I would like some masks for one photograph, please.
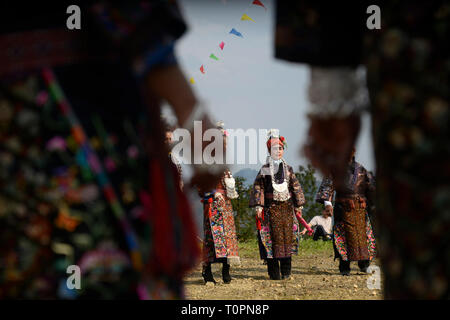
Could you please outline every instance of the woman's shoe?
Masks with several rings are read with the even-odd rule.
[[[285,259],[281,259],[280,262],[281,278],[282,280],[289,279],[291,275],[291,258],[283,258]]]
[[[230,265],[226,263],[223,263],[222,274],[223,280],[225,284],[229,284],[231,281],[232,280],[229,272],[230,268]]]
[[[341,275],[345,276],[349,276],[350,274],[350,261],[345,261],[341,259],[340,258],[339,265],[339,270]]]
[[[269,275],[270,280],[281,280],[281,278],[280,274],[273,274]]]
[[[208,282],[212,282],[212,283],[216,284],[216,281],[214,279],[211,268],[211,264],[207,264],[209,265],[203,267],[202,274],[205,284]]]
[[[272,280],[281,280],[280,270],[279,263],[276,259],[267,259],[268,273],[271,281]]]
[[[364,273],[368,273],[368,268],[370,265],[370,261],[368,260],[360,260],[359,262],[358,260],[358,265],[360,269],[360,271]]]

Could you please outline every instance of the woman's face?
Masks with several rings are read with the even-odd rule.
[[[284,153],[284,149],[280,144],[279,146],[278,144],[271,147],[271,155],[272,159],[277,160],[281,159],[283,157]]]

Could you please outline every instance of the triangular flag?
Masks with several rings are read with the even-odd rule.
[[[235,36],[243,37],[243,35],[235,29],[233,27],[232,30],[228,33],[233,34],[237,35]]]
[[[219,46],[223,51],[225,43],[222,41],[219,45]]]
[[[205,74],[204,68],[203,64],[200,68],[201,73],[204,74]]]
[[[192,76],[190,79],[190,83],[193,84],[195,84],[194,78]]]
[[[218,58],[213,54],[211,54],[210,57],[211,58],[218,61],[220,59]]]
[[[257,5],[263,7],[267,10],[267,8],[263,5],[261,1],[257,0],[254,0],[252,4]]]
[[[249,20],[254,22],[255,21],[246,14],[243,14],[241,18],[241,20]]]

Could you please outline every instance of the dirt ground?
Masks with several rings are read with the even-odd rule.
[[[331,242],[324,244],[318,244],[319,248],[310,248],[300,251],[298,255],[293,257],[292,264],[292,277],[288,280],[273,281],[268,279],[267,268],[259,258],[256,243],[249,245],[240,245],[241,265],[231,267],[231,274],[233,281],[229,284],[224,284],[221,275],[221,264],[213,264],[213,272],[217,285],[210,283],[206,286],[201,276],[201,266],[197,267],[185,280],[186,298],[193,300],[214,299],[227,300],[275,300],[279,299],[294,300],[349,300],[377,300],[382,299],[382,290],[372,289],[367,289],[367,280],[370,276],[359,271],[356,261],[351,263],[351,276],[340,276],[338,269],[338,261],[333,261],[333,251]],[[372,265],[378,265],[375,260]],[[299,246],[302,248],[302,241]]]

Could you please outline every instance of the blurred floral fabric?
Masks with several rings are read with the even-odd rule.
[[[321,1],[277,1],[275,53],[278,58],[323,67],[349,66],[354,68],[363,63],[367,70],[367,81],[371,103],[372,125],[376,162],[377,194],[375,224],[382,264],[385,298],[410,298],[429,299],[450,297],[450,213],[450,196],[449,91],[450,58],[449,54],[450,6],[446,1],[415,2],[411,1],[362,1],[346,5]],[[381,10],[381,29],[369,30],[366,26],[367,6],[377,4]]]
[[[86,54],[75,55],[72,61],[51,53],[58,48],[58,39],[72,39],[59,31],[56,23],[59,12],[31,6],[23,11],[23,21],[12,21],[8,26],[17,26],[18,30],[7,30],[0,34],[0,39],[23,49],[8,51],[10,64],[4,59],[0,65],[0,298],[51,299],[170,299],[183,297],[182,276],[196,263],[199,252],[195,240],[195,232],[189,204],[179,187],[179,177],[164,148],[162,126],[156,119],[160,119],[160,107],[145,100],[140,87],[141,77],[153,67],[177,63],[173,55],[173,42],[180,37],[186,28],[173,1],[130,1],[125,4],[100,3],[84,8],[93,21],[90,32],[99,36],[97,46],[77,47],[97,55],[94,59],[85,59]],[[81,286],[79,290],[70,289],[66,282],[69,276],[66,268],[75,264],[81,269]],[[38,12],[49,19],[31,19]],[[15,13],[16,6],[1,11]],[[81,42],[89,45],[89,39],[81,37]],[[153,27],[151,34],[143,31]],[[172,23],[170,28],[163,27],[167,23]],[[30,36],[35,32],[43,37]]]

